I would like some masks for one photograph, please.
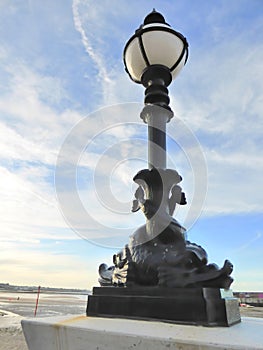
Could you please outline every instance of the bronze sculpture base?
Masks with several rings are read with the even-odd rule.
[[[241,321],[239,310],[238,300],[232,296],[231,292],[227,291],[227,297],[223,297],[224,290],[217,288],[177,288],[141,287],[94,287],[93,294],[88,297],[87,316],[122,318],[148,320],[155,320],[183,324],[210,326],[231,326]]]

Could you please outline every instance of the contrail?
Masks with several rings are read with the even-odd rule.
[[[103,84],[104,96],[108,96],[108,87],[112,82],[107,72],[107,70],[104,64],[102,59],[99,54],[95,52],[91,45],[90,46],[89,40],[86,34],[82,24],[80,15],[79,10],[78,8],[81,1],[79,0],[73,0],[72,6],[74,23],[76,30],[80,33],[82,42],[84,46],[85,50],[96,65],[99,71],[99,76],[105,84]]]
[[[258,233],[257,231],[255,237],[254,237],[250,240],[246,242],[246,243],[234,250],[236,252],[242,251],[249,247],[250,245],[262,237],[262,233],[258,231]]]

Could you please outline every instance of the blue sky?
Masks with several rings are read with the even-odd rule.
[[[183,178],[182,184],[190,204],[178,212],[178,216],[189,230],[188,239],[202,245],[208,251],[209,261],[221,265],[227,257],[234,265],[234,290],[263,290],[263,226],[262,158],[263,106],[263,73],[262,58],[263,4],[261,0],[129,1],[124,0],[98,1],[79,0],[13,1],[1,0],[0,5],[0,174],[1,217],[0,250],[0,281],[9,283],[84,288],[90,288],[97,283],[97,269],[101,262],[111,263],[111,255],[128,240],[128,236],[144,219],[141,214],[129,214],[134,188],[132,178],[138,170],[146,166],[146,129],[138,115],[143,101],[144,89],[130,80],[123,67],[122,54],[126,42],[153,7],[161,12],[172,27],[186,36],[190,46],[189,61],[170,87],[171,104],[176,116],[167,126],[170,137],[168,142],[169,166],[177,169]],[[77,178],[78,195],[87,215],[83,223],[90,229],[81,236],[81,230],[76,229],[78,213],[68,193],[62,199],[56,194],[59,186],[65,187],[64,178],[55,183],[56,165],[63,145],[71,138],[74,146],[71,150],[78,151]],[[197,212],[190,210],[194,218],[186,220],[194,192],[200,200]],[[72,222],[69,217],[64,218],[66,208],[76,214]]]

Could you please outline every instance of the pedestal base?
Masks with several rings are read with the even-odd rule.
[[[44,318],[40,318],[26,319],[22,321],[23,330],[28,346],[29,350],[110,350],[125,350],[129,349],[144,350],[148,349],[155,350],[179,349],[186,350],[263,350],[262,336],[263,332],[263,320],[254,318],[243,318],[242,322],[233,327],[225,327],[221,328],[213,327],[203,327],[189,326],[159,322],[142,321],[89,317],[82,315],[70,315]]]
[[[92,295],[88,297],[87,316],[110,317],[149,320],[158,320],[175,323],[195,325],[212,326],[230,326],[240,322],[241,320],[239,311],[238,300],[234,298],[232,292],[214,288],[174,288],[176,289],[149,287],[130,288],[126,287],[95,287]]]

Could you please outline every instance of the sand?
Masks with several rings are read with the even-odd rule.
[[[240,312],[241,318],[244,317],[248,317],[263,318],[263,307],[240,307]]]
[[[24,336],[22,332],[21,324],[22,316],[4,310],[0,310],[0,350],[28,350]]]
[[[22,332],[22,330],[18,331],[8,330],[2,330],[1,328],[0,333],[0,350],[28,350],[24,336]]]

